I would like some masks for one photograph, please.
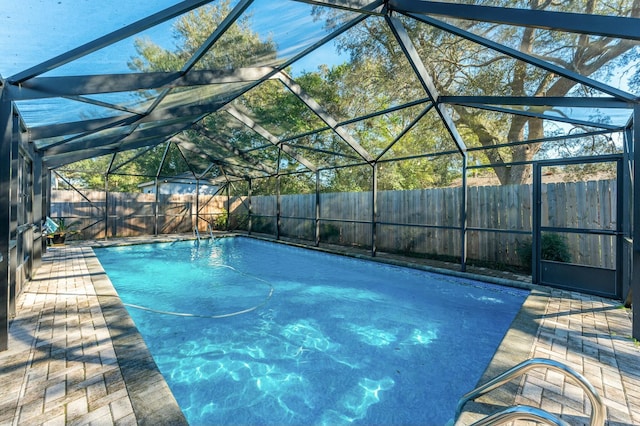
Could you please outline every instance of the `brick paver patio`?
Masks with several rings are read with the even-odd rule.
[[[0,425],[115,424],[186,424],[185,419],[131,320],[90,248],[81,246],[53,247],[44,257],[42,266],[17,301],[17,315],[10,327],[10,350],[0,353]],[[640,348],[631,337],[631,313],[620,306],[620,302],[557,290],[536,288],[526,302],[481,381],[486,381],[523,360],[532,357],[549,358],[564,363],[585,376],[598,391],[606,405],[608,425],[640,424]],[[461,420],[465,423],[479,417],[481,412],[495,411],[497,406],[524,404],[540,407],[563,418],[571,424],[588,424],[591,407],[581,388],[554,371],[535,370],[504,388],[468,404]]]

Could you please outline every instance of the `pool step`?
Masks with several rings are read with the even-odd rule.
[[[604,426],[605,420],[605,407],[596,389],[579,373],[564,364],[552,360],[539,358],[531,358],[517,365],[484,384],[462,396],[457,405],[455,417],[448,423],[453,426],[459,418],[466,403],[494,390],[534,369],[544,368],[556,371],[571,379],[581,387],[590,400],[591,408],[590,426]],[[554,415],[538,408],[522,405],[515,405],[507,408],[477,421],[471,426],[496,425],[516,420],[531,420],[545,424],[563,426],[568,424]]]

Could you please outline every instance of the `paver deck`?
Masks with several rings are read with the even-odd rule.
[[[0,352],[0,425],[115,424],[186,424],[184,417],[131,320],[91,249],[86,246],[65,246],[50,249],[44,257],[42,265],[17,300],[17,316],[10,325],[9,351]],[[481,383],[529,357],[547,358],[562,362],[585,376],[598,391],[606,405],[608,425],[640,425],[640,348],[631,338],[631,314],[616,301],[558,290],[535,288],[525,303],[483,377]],[[582,390],[571,381],[553,371],[535,370],[499,391],[495,391],[467,405],[460,422],[467,423],[485,413],[515,403],[539,407],[559,416],[571,424],[589,424],[590,405]],[[518,420],[517,425],[530,423]]]

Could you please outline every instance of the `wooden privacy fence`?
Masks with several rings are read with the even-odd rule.
[[[377,195],[376,238],[377,250],[417,255],[425,255],[453,260],[461,255],[462,188],[455,187],[405,191],[379,191]],[[467,189],[467,258],[506,265],[522,265],[517,250],[530,244],[532,229],[532,185],[509,185],[505,186],[474,186]],[[278,200],[276,196],[233,196],[201,196],[198,202],[200,231],[206,231],[208,222],[220,228],[226,226],[226,211],[230,212],[229,229],[242,229],[275,235],[278,230],[281,236],[314,241],[316,225],[316,194],[301,194],[280,196],[280,224],[277,228]],[[541,199],[543,226],[616,230],[616,180],[602,180],[585,182],[553,183],[543,185]],[[319,225],[321,242],[367,247],[372,247],[372,192],[319,193]],[[108,236],[133,236],[155,233],[155,194],[110,193],[108,202],[109,214]],[[83,194],[91,203],[74,191],[52,191],[52,217],[67,217],[77,228],[90,226],[83,233],[84,238],[104,238],[104,191],[91,191]],[[568,243],[572,262],[611,268],[615,268],[615,240],[609,236],[567,233],[562,235]],[[193,231],[196,214],[196,201],[194,195],[160,195],[158,206],[158,233],[180,233]],[[249,204],[252,214],[249,220]]]
[[[178,194],[174,195],[158,194],[156,223],[156,194],[110,192],[107,200],[104,191],[86,191],[81,193],[70,190],[53,190],[51,197],[51,217],[55,219],[64,218],[69,230],[78,231],[82,239],[101,239],[105,237],[105,219],[107,237],[124,237],[155,234],[156,225],[158,234],[183,233],[192,232],[196,221],[196,203],[198,204],[201,230],[207,230],[206,219],[214,224],[226,207],[226,197],[216,197],[209,195],[200,195],[198,203],[193,195]],[[105,214],[105,205],[108,210]]]

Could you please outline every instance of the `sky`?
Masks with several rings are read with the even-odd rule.
[[[6,78],[106,34],[179,2],[178,0],[8,0],[0,0],[0,76]],[[90,64],[100,64],[99,72],[127,72],[126,61],[136,54],[131,40],[125,40],[116,46],[94,54],[78,61],[78,65],[66,65],[67,69],[59,72],[66,75],[75,74],[86,74],[83,68]],[[294,2],[277,3],[270,0],[254,1],[254,19],[256,27],[273,24],[275,15],[283,22],[288,15],[295,19],[295,9],[309,6]],[[304,58],[298,63],[297,70],[313,71],[319,63],[334,64],[343,60],[331,44],[320,49],[312,58]],[[165,47],[173,47],[169,22],[151,30],[144,34]],[[292,26],[291,34],[280,32],[288,48],[294,49],[295,45],[289,41],[314,36],[294,30],[302,26]],[[310,16],[304,16],[309,22],[308,30],[313,24]],[[321,31],[316,23],[315,35]],[[299,23],[302,13],[295,22]]]

